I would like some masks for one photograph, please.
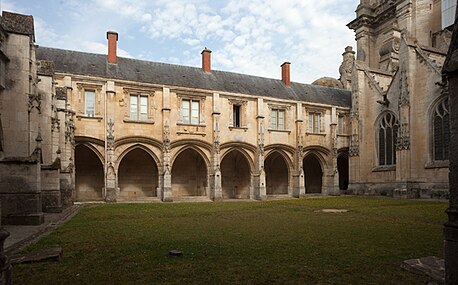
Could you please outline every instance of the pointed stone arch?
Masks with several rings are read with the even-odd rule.
[[[292,164],[289,160],[287,155],[282,152],[277,150],[273,150],[267,154],[264,163],[264,169],[266,177],[266,195],[285,195],[290,193],[290,176]]]
[[[104,195],[103,191],[104,185],[104,177],[103,156],[89,143],[79,143],[75,148],[75,183],[76,201],[100,201],[104,199]]]
[[[159,183],[159,175],[157,162],[157,158],[149,150],[149,149],[140,145],[134,145],[126,150],[120,157],[118,160],[118,176],[119,198],[129,200],[135,200],[139,198],[152,197],[157,197],[157,190]]]
[[[339,177],[339,190],[344,191],[348,190],[349,178],[349,164],[348,151],[341,151],[343,152],[338,152],[337,161],[337,169]]]
[[[304,156],[303,163],[304,178],[305,192],[307,194],[321,194],[323,191],[323,179],[324,169],[318,154],[314,152],[309,152]]]
[[[172,195],[174,198],[178,197],[201,196],[208,196],[208,180],[209,160],[202,151],[198,148],[191,146],[189,147],[184,147],[177,152],[172,161],[171,179],[172,189]]]
[[[250,163],[250,158],[243,151],[236,149],[232,149],[223,155],[220,166],[221,170],[222,195],[223,199],[248,199],[252,194],[252,163]]]

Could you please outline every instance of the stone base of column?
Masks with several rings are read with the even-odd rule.
[[[117,200],[117,189],[115,188],[107,188],[106,190],[106,194],[105,201],[108,202],[116,202]]]
[[[171,187],[164,187],[163,192],[161,198],[163,202],[173,202],[172,190]]]

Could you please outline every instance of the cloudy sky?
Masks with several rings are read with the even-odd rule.
[[[37,45],[105,54],[107,50],[106,31],[113,30],[119,32],[118,55],[140,59],[193,66],[201,66],[201,52],[205,46],[212,50],[212,68],[222,70],[280,79],[280,65],[286,61],[291,62],[291,79],[296,82],[309,83],[322,76],[339,77],[338,70],[345,46],[355,46],[354,33],[345,26],[354,18],[358,0],[159,0],[87,0],[83,1],[69,0],[0,0],[2,10],[34,15],[35,20],[36,40]]]

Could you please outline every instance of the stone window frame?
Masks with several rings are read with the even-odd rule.
[[[247,116],[247,106],[248,102],[247,100],[235,99],[228,99],[228,103],[230,107],[229,128],[230,129],[242,129],[246,131],[248,129],[247,124],[248,119]],[[240,126],[234,126],[234,106],[240,106]]]
[[[349,117],[347,112],[339,111],[337,111],[337,135],[342,136],[350,135],[349,134]],[[342,122],[343,124],[343,125],[341,124]]]
[[[291,119],[291,114],[290,109],[291,111],[291,105],[274,103],[268,103],[268,111],[269,109],[268,116],[268,129],[267,127],[268,132],[285,132],[290,133],[291,131],[291,126],[290,122],[292,118]],[[281,129],[272,128],[272,118],[273,110],[283,111],[284,113],[284,127],[285,128]]]
[[[374,145],[376,149],[376,169],[383,169],[385,168],[391,170],[395,168],[397,162],[396,151],[396,144],[398,132],[400,125],[399,120],[395,113],[391,111],[387,111],[380,114],[376,121],[375,130],[375,136],[376,140]],[[387,164],[387,146],[386,129],[392,128],[392,151],[391,164]],[[381,126],[385,123],[384,130],[384,160],[383,164],[381,163],[380,136]],[[390,121],[387,120],[388,114],[392,117]]]
[[[178,117],[176,125],[194,126],[206,127],[205,120],[205,107],[206,95],[194,94],[177,93],[177,105],[178,113],[177,115]],[[183,122],[182,113],[182,100],[197,101],[199,102],[199,123],[197,124],[192,124],[191,122],[187,123]]]
[[[309,135],[325,135],[326,133],[325,124],[325,120],[326,110],[321,108],[306,108],[306,117],[307,115],[306,124],[307,124],[306,129],[306,134]],[[320,122],[319,126],[320,128],[318,132],[317,132],[315,127],[316,117],[318,115],[320,115]],[[313,126],[310,126],[310,116],[312,116],[313,114]]]
[[[438,108],[443,107],[448,116],[450,121],[450,107],[448,100],[448,96],[441,96],[435,100],[435,101],[431,106],[429,113],[429,127],[428,125],[429,131],[429,156],[428,161],[425,165],[425,168],[449,168],[449,159],[440,160],[436,159],[435,150],[435,128],[434,121],[438,113]],[[448,110],[446,110],[444,105],[447,100]],[[450,132],[450,122],[449,123],[449,134]]]
[[[76,83],[77,87],[77,94],[78,92],[77,103],[78,109],[77,114],[77,118],[82,118],[97,119],[99,120],[103,118],[103,108],[102,98],[103,98],[102,94],[102,90],[103,84],[93,83],[79,82]],[[85,95],[86,91],[93,91],[95,99],[94,112],[94,116],[87,116],[86,111],[85,99]]]
[[[154,124],[156,115],[156,109],[154,97],[155,95],[155,90],[148,89],[144,88],[137,88],[123,87],[123,97],[120,101],[121,105],[124,109],[124,115],[123,122],[128,123]],[[143,96],[148,98],[147,103],[147,120],[141,120],[139,116],[137,119],[132,119],[130,115],[130,100],[131,96],[136,96],[139,98]]]

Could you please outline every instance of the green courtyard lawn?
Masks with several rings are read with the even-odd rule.
[[[426,279],[400,269],[402,260],[433,255],[442,257],[442,224],[446,219],[445,210],[448,204],[441,202],[416,201],[369,197],[320,197],[311,198],[254,202],[166,203],[140,204],[98,204],[84,207],[79,214],[49,235],[27,249],[32,250],[45,248],[59,244],[63,249],[63,259],[59,262],[51,262],[17,265],[13,268],[14,284],[425,284]],[[349,209],[348,213],[323,213],[316,210],[329,209]],[[176,248],[184,253],[182,257],[168,257],[168,251]]]

